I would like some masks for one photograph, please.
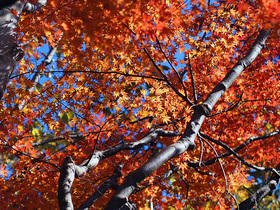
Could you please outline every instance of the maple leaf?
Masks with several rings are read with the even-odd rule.
[[[15,9],[11,9],[10,12],[14,15],[16,16],[18,13]]]
[[[15,18],[7,26],[5,15],[0,20],[1,34],[0,50],[7,52],[1,64],[0,93],[2,100],[0,104],[0,150],[2,163],[0,181],[2,201],[0,207],[7,209],[15,207],[27,209],[79,207],[90,208],[86,200],[92,196],[96,198],[93,205],[98,209],[112,209],[135,205],[139,208],[148,208],[155,204],[160,209],[213,209],[218,201],[221,209],[233,209],[236,204],[227,195],[231,192],[241,205],[252,208],[254,204],[247,205],[246,200],[250,195],[241,186],[245,186],[253,192],[260,185],[255,184],[278,165],[280,160],[277,150],[280,146],[279,137],[279,100],[280,96],[279,75],[279,4],[278,0],[266,1],[225,0],[214,3],[203,0],[195,1],[147,0],[131,1],[118,0],[82,1],[55,1],[28,1],[36,11],[29,11],[22,0],[3,5],[3,11],[8,11],[8,18]],[[15,61],[15,42],[20,44],[25,53],[19,64],[10,61]],[[268,177],[258,184],[265,185]],[[269,205],[276,203],[274,199]]]
[[[66,31],[70,30],[69,29],[68,25],[64,22],[62,23],[61,24],[62,28]]]

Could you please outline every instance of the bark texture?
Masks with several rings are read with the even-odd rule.
[[[12,74],[17,63],[22,58],[24,53],[22,49],[18,45],[16,42],[16,37],[15,28],[17,27],[20,16],[23,12],[34,12],[40,9],[47,1],[45,0],[41,0],[35,5],[28,3],[25,1],[18,0],[16,1],[5,1],[1,2],[0,6],[0,99],[3,97],[5,90],[11,74]],[[15,16],[11,11],[12,9],[18,13]]]
[[[269,182],[263,186],[254,193],[244,201],[239,204],[239,209],[242,210],[249,210],[253,208],[255,205],[257,208],[257,205],[262,199],[268,195],[272,195],[273,192],[276,188],[280,178],[278,174],[274,173],[273,173],[269,180]],[[280,168],[280,162],[276,168],[279,174]]]
[[[152,158],[139,168],[128,175],[123,183],[115,194],[111,199],[107,205],[105,210],[119,209],[129,197],[140,183],[147,177],[155,171],[161,166],[169,160],[179,155],[188,150],[194,149],[195,145],[195,138],[198,133],[201,126],[206,116],[210,114],[214,106],[218,100],[224,93],[232,84],[235,80],[256,58],[260,53],[270,32],[271,31],[262,30],[247,55],[243,58],[232,68],[221,82],[216,86],[203,103],[199,105],[194,108],[194,113],[191,120],[188,124],[184,134],[179,141],[169,146],[165,149],[160,152]]]
[[[71,187],[73,183],[75,176],[75,165],[71,157],[68,156],[64,161],[60,173],[59,183],[58,192],[58,202],[61,210],[70,210],[74,209],[71,197]]]
[[[160,137],[165,137],[178,136],[182,134],[177,131],[167,131],[160,128],[158,129],[153,129],[143,138],[136,142],[131,143],[123,142],[109,149],[101,151],[94,151],[89,158],[79,165],[75,165],[71,157],[68,156],[64,161],[60,174],[59,184],[58,191],[58,198],[60,209],[73,210],[73,204],[71,198],[71,188],[75,177],[79,177],[83,175],[93,168],[97,166],[101,160],[114,155],[123,150],[136,150],[153,141]],[[101,186],[101,191],[98,192],[104,192],[108,189],[113,186],[112,180],[116,181],[120,174],[120,169],[117,168],[114,174],[105,184]],[[94,203],[101,195],[97,192],[80,208],[85,209]],[[122,203],[123,205],[130,202],[126,200]]]

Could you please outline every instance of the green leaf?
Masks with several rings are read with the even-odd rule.
[[[36,119],[33,123],[33,127],[35,128],[39,128],[40,132],[41,131],[43,130],[43,125],[42,127],[41,123],[37,120]]]
[[[69,112],[65,113],[60,113],[60,120],[65,123],[68,124],[70,124],[68,123],[72,120],[75,113],[74,112],[70,110]]]
[[[75,113],[73,111],[69,111],[67,114],[68,120],[71,121]]]
[[[33,128],[32,131],[32,135],[37,136],[41,135],[40,134],[40,130],[36,128]]]
[[[67,113],[62,113],[64,114],[60,114],[60,120],[67,124],[69,123],[69,119],[68,118]]]
[[[37,83],[35,87],[35,91],[38,93],[40,93],[40,89],[42,88],[42,85],[38,83]]]

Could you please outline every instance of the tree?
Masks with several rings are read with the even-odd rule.
[[[168,209],[192,208],[196,209],[233,208],[248,209],[258,206],[262,199],[271,201],[270,209],[279,204],[266,196],[273,194],[279,181],[279,147],[279,111],[279,26],[280,14],[278,1],[209,1],[153,0],[123,1],[97,0],[51,1],[15,1],[1,4],[1,42],[1,98],[1,173],[0,186],[1,206],[13,209],[55,208],[68,209],[78,208],[83,209],[123,209],[150,208]],[[260,176],[265,178],[257,185]]]

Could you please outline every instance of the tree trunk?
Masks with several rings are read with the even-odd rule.
[[[16,40],[16,35],[15,28],[17,27],[20,16],[22,12],[34,12],[41,8],[46,2],[45,0],[38,1],[36,5],[30,4],[25,1],[17,0],[18,1],[12,0],[14,1],[1,1],[0,6],[0,101],[3,96],[8,82],[11,74],[12,74],[17,63],[23,56],[23,50],[17,45]]]

